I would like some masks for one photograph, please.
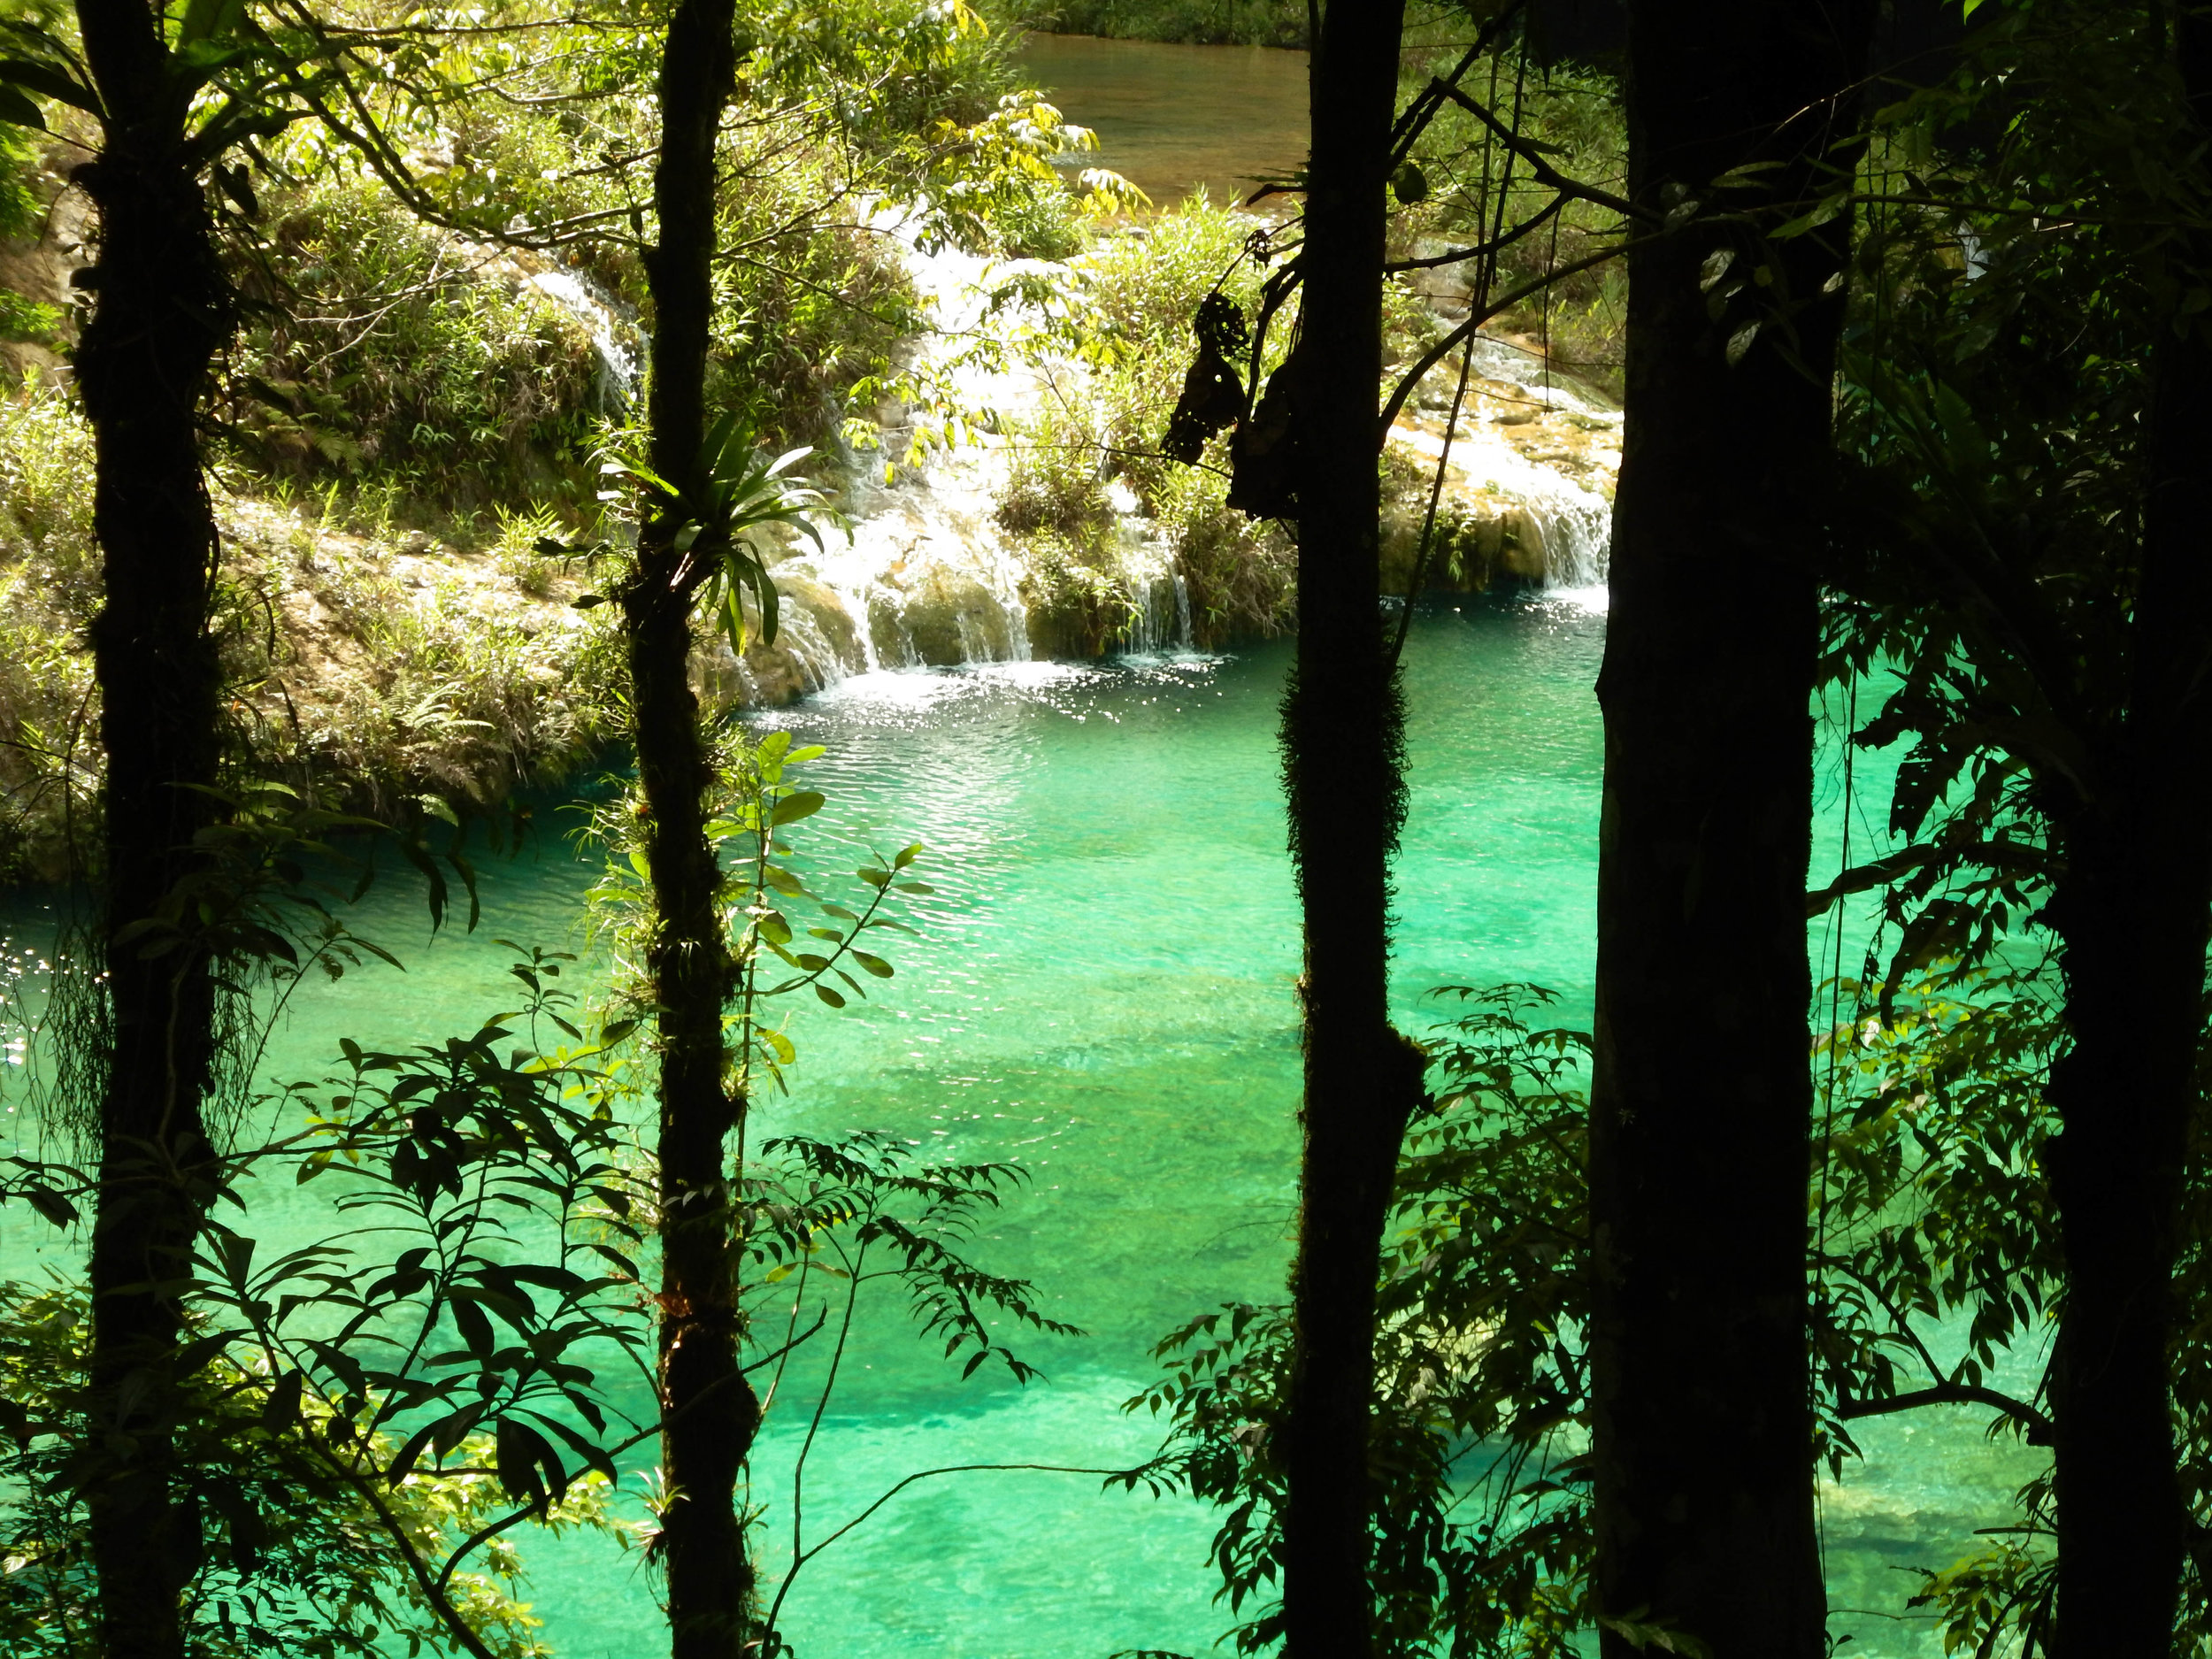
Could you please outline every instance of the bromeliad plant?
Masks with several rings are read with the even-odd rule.
[[[781,526],[807,537],[820,549],[823,524],[843,525],[819,489],[788,471],[813,452],[804,446],[772,457],[758,444],[757,434],[737,411],[719,416],[705,434],[697,472],[703,484],[690,495],[657,472],[634,449],[616,442],[603,451],[602,476],[626,480],[659,503],[672,503],[680,518],[671,545],[682,558],[671,586],[691,590],[699,611],[713,618],[735,656],[742,657],[749,637],[743,601],[749,593],[757,609],[763,642],[773,643],[779,628],[780,596],[769,571],[761,539],[772,526]],[[545,537],[534,545],[548,557],[595,558],[607,549],[604,541],[580,548]],[[603,502],[620,503],[633,491],[612,487],[602,494]],[[585,608],[605,602],[603,595],[587,595],[577,603]]]

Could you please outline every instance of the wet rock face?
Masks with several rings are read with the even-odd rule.
[[[786,629],[795,636],[805,634],[810,625],[819,636],[819,648],[826,652],[828,660],[817,664],[818,671],[833,665],[843,674],[863,672],[867,662],[859,637],[859,625],[837,594],[823,583],[802,573],[779,569],[773,578],[782,601],[782,618]]]
[[[1541,359],[1485,340],[1452,436],[1423,584],[1428,590],[1480,592],[1499,579],[1572,588],[1603,580],[1611,499],[1619,461],[1621,417],[1584,388],[1553,381]],[[1439,369],[1389,433],[1385,461],[1384,582],[1386,590],[1403,592],[1413,580],[1421,530],[1450,417],[1454,378]]]
[[[931,666],[955,665],[964,662],[1004,660],[1015,656],[1012,631],[1006,609],[973,573],[929,565],[911,582],[904,603],[899,607],[899,620],[918,661]]]
[[[702,638],[695,649],[692,670],[695,691],[709,709],[784,707],[866,666],[856,623],[837,594],[823,584],[800,573],[779,568],[773,577],[780,598],[777,636],[772,643],[764,640],[760,614],[749,596],[746,599],[747,648],[741,659],[733,654],[726,638],[718,633]]]

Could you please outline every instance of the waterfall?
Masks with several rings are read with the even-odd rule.
[[[778,566],[818,583],[853,622],[858,665],[866,672],[1028,660],[1032,655],[1021,557],[993,517],[1010,469],[1006,441],[992,430],[970,433],[957,445],[935,450],[917,466],[902,465],[914,432],[912,411],[890,405],[879,410],[879,453],[852,457],[856,480],[848,493],[849,536],[830,535],[823,550],[806,549]],[[1008,367],[971,351],[992,303],[987,274],[1013,279],[1047,269],[1035,262],[994,262],[952,250],[925,250],[912,215],[883,208],[869,222],[897,250],[933,327],[911,343],[911,365],[963,409],[1015,414],[1033,407],[1040,393],[1035,372]]]
[[[1609,558],[1610,472],[1617,464],[1620,415],[1555,377],[1542,358],[1502,341],[1476,337],[1468,398],[1451,441],[1445,502],[1466,519],[1494,526],[1490,542],[1503,548],[1501,562],[1509,572],[1538,581],[1544,589],[1594,600],[1602,591]],[[1440,370],[1423,389],[1418,407],[1402,417],[1389,434],[1391,442],[1411,454],[1426,474],[1444,449],[1443,417],[1449,407],[1448,377]]]
[[[600,411],[620,416],[635,403],[650,338],[640,326],[635,310],[611,294],[585,270],[557,265],[547,253],[534,250],[478,242],[456,235],[448,243],[461,257],[465,268],[478,279],[502,281],[511,295],[533,290],[577,322],[588,340],[598,363],[593,401]]]
[[[626,411],[635,401],[642,364],[649,349],[649,339],[639,325],[634,311],[611,295],[585,272],[553,266],[531,273],[526,282],[572,317],[586,329],[600,365],[595,399],[603,411],[618,414]]]
[[[889,399],[877,410],[878,447],[848,457],[852,476],[844,501],[850,533],[794,547],[773,568],[787,601],[780,663],[735,664],[754,702],[780,702],[853,674],[1024,662],[1033,657],[1026,549],[995,517],[1014,469],[1008,432],[1053,395],[1083,396],[1083,369],[1058,364],[1056,386],[1005,342],[1018,332],[1023,304],[1005,285],[1052,290],[1068,276],[1067,267],[1032,261],[1002,262],[925,244],[911,213],[879,208],[869,221],[899,257],[932,326],[908,343],[907,365],[938,410],[916,411]],[[1475,340],[1470,396],[1452,445],[1446,491],[1452,512],[1496,555],[1486,566],[1586,603],[1601,603],[1609,549],[1611,468],[1617,465],[1619,415],[1554,375],[1541,357],[1498,339]],[[1194,649],[1190,596],[1167,543],[1125,484],[1110,486],[1116,518],[1110,542],[1096,557],[1128,611],[1105,646],[1132,658],[1159,658]],[[553,271],[539,284],[587,322],[611,362],[627,364],[615,314],[581,281]],[[1432,467],[1443,445],[1437,373],[1390,437]],[[914,437],[949,408],[964,411],[970,425],[907,465]]]
[[[1193,649],[1187,589],[1182,576],[1175,571],[1171,551],[1157,537],[1146,533],[1141,521],[1125,515],[1117,525],[1121,581],[1131,600],[1130,619],[1113,642],[1122,655],[1153,658]]]

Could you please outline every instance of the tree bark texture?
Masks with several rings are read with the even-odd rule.
[[[1402,3],[1356,5],[1340,0],[1326,8],[1312,68],[1312,142],[1296,391],[1299,613],[1296,665],[1284,708],[1283,744],[1292,849],[1304,907],[1304,1095],[1299,1237],[1292,1281],[1296,1340],[1285,1430],[1287,1498],[1283,1521],[1286,1653],[1293,1659],[1348,1659],[1371,1651],[1371,1599],[1367,1579],[1375,1294],[1381,1236],[1403,1129],[1421,1094],[1421,1058],[1392,1028],[1388,1013],[1389,863],[1402,816],[1401,707],[1379,616],[1377,452],[1386,157],[1396,91]]]
[[[710,754],[687,674],[697,569],[673,544],[689,514],[678,503],[659,501],[641,526],[636,569],[622,592],[639,780],[648,813],[646,836],[655,916],[643,956],[654,990],[659,1051],[660,1373],[664,1410],[663,1471],[670,1491],[659,1544],[675,1659],[738,1659],[750,1632],[756,1575],[746,1552],[737,1483],[759,1421],[759,1403],[739,1368],[741,1324],[733,1244],[733,1196],[726,1157],[742,1105],[726,1090],[722,1016],[733,973],[718,905],[719,868],[704,826],[712,781]],[[655,312],[649,397],[651,468],[689,496],[699,489],[715,242],[717,134],[735,81],[733,0],[681,0],[669,23],[659,85],[663,133],[654,185],[659,237],[646,263]]]
[[[1696,219],[1631,253],[1625,442],[1614,521],[1608,648],[1599,687],[1604,723],[1591,1179],[1595,1276],[1591,1336],[1599,1611],[1610,1619],[1662,1624],[1704,1641],[1717,1659],[1815,1659],[1824,1652],[1824,1601],[1814,1525],[1806,1220],[1811,1100],[1807,1021],[1811,994],[1802,902],[1809,853],[1816,548],[1830,461],[1830,383],[1842,303],[1821,291],[1844,262],[1847,219],[1781,244]],[[1716,205],[1709,180],[1749,161],[1782,163],[1717,205],[1753,209],[1769,227],[1822,188],[1826,147],[1851,126],[1833,101],[1861,73],[1872,7],[1803,0],[1636,0],[1630,18],[1631,192],[1655,216],[1691,200]],[[1771,279],[1709,308],[1709,259],[1725,250],[1739,280],[1764,263]],[[1760,317],[1765,324],[1732,366],[1727,342]],[[1641,1645],[1609,1630],[1608,1659]]]
[[[2043,1150],[2056,1202],[2069,1286],[2050,1376],[2058,1554],[2057,1623],[2052,1651],[2062,1659],[2164,1659],[2170,1651],[2188,1528],[2170,1412],[2169,1371],[2175,1317],[2171,1290],[2212,908],[2212,347],[2200,320],[2161,333],[2154,344],[2142,571],[2131,630],[2126,708],[2115,730],[2088,746],[2106,764],[2087,797],[2062,815],[2065,864],[2046,916],[2061,935],[2070,1048],[2054,1067],[2049,1092],[2063,1129]],[[2212,17],[2177,7],[2178,63],[2200,137],[2212,130]],[[2212,240],[2198,233],[2180,244],[2182,260],[2212,272]]]
[[[105,755],[105,932],[111,1042],[101,1122],[100,1187],[91,1238],[91,1409],[108,1457],[87,1490],[104,1647],[110,1659],[173,1659],[183,1652],[180,1597],[203,1552],[198,1515],[177,1488],[173,1434],[180,1402],[173,1361],[182,1323],[178,1292],[213,1171],[203,1108],[211,1077],[213,989],[206,955],[189,941],[149,958],[144,938],[118,938],[199,865],[194,835],[215,818],[215,803],[197,788],[217,782],[219,666],[207,626],[219,541],[201,465],[196,416],[214,356],[232,330],[232,310],[207,206],[184,143],[186,100],[172,88],[158,19],[144,0],[80,0],[83,50],[107,115],[99,155],[76,173],[99,209],[99,254],[88,280],[97,298],[75,356],[75,373],[96,441],[95,531],[103,555],[104,604],[92,630]]]

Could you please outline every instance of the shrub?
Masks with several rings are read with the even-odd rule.
[[[100,602],[99,571],[91,524],[92,436],[65,392],[33,376],[17,395],[0,401],[0,878],[58,874],[65,865],[63,833],[73,818],[92,810],[96,786],[96,705],[92,699],[92,666],[85,633]]]
[[[1283,632],[1294,614],[1294,547],[1279,526],[1254,522],[1226,507],[1226,437],[1214,439],[1196,468],[1181,467],[1158,453],[1194,346],[1191,322],[1200,302],[1217,284],[1249,313],[1263,273],[1242,254],[1259,220],[1212,206],[1201,196],[1125,234],[1108,236],[1078,264],[1088,277],[1098,365],[1016,435],[1019,457],[999,504],[1001,526],[1026,540],[1045,610],[1064,614],[1064,635],[1095,634],[1110,611],[1119,615],[1098,642],[1108,641],[1144,602],[1123,571],[1110,488],[1120,480],[1154,526],[1187,590],[1194,643],[1208,648]],[[1269,339],[1270,361],[1279,363],[1289,334],[1286,317]]]
[[[248,461],[273,477],[374,479],[427,503],[464,508],[534,495],[585,496],[580,447],[591,413],[603,402],[599,358],[588,326],[534,280],[558,267],[467,243],[421,223],[377,185],[334,173],[273,204],[272,263],[254,288],[274,311],[248,335],[235,386],[235,436]]]

